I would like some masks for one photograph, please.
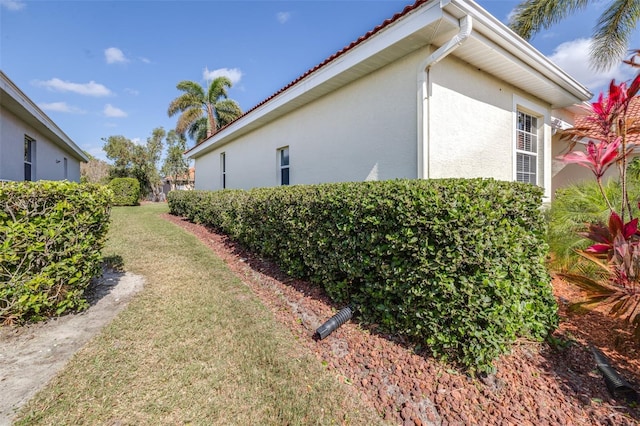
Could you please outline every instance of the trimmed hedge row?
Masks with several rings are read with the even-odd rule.
[[[557,326],[557,309],[544,263],[547,253],[544,221],[540,209],[541,190],[535,186],[484,179],[446,179],[442,180],[400,180],[377,182],[344,183],[255,189],[250,191],[228,190],[214,192],[200,191],[172,191],[168,198],[171,213],[217,228],[254,251],[273,259],[290,274],[323,286],[336,302],[354,304],[362,321],[379,325],[382,331],[406,336],[427,347],[435,357],[460,364],[472,372],[491,371],[494,358],[508,350],[517,337],[543,338]]]
[[[21,323],[40,320],[69,311],[85,309],[88,305],[82,294],[92,278],[101,273],[101,251],[106,240],[112,196],[112,192],[103,186],[65,182],[40,181],[36,182],[0,182],[0,323]]]
[[[113,193],[113,206],[138,206],[141,193],[141,187],[139,181],[135,178],[130,178],[126,177],[124,178],[115,178],[110,181],[108,185]]]

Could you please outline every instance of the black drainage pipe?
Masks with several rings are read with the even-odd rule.
[[[638,395],[628,382],[625,381],[611,366],[609,361],[601,351],[591,345],[591,350],[595,358],[597,367],[602,373],[608,390],[613,397],[617,399],[622,398],[628,403],[636,402],[635,403],[640,402]]]
[[[312,338],[317,341],[325,338],[340,326],[342,325],[352,317],[353,313],[353,310],[349,305],[341,310],[333,316],[322,325],[318,328]]]

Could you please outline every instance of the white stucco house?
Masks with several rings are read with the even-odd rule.
[[[88,162],[88,158],[78,146],[29,98],[0,70],[0,180],[20,181],[53,180],[59,180],[80,181],[80,162]]]
[[[593,97],[588,90],[472,0],[418,0],[301,76],[202,143],[187,151],[187,156],[195,161],[195,189],[248,188],[266,186],[344,181],[381,180],[399,178],[489,177],[501,180],[529,182],[544,187],[545,199],[549,200],[552,193],[552,111],[583,102]]]

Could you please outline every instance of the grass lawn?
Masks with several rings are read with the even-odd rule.
[[[145,287],[119,316],[72,358],[66,368],[19,413],[18,425],[106,424],[111,425],[158,425],[162,424],[237,425],[380,424],[379,416],[352,396],[353,389],[340,384],[308,351],[298,346],[293,336],[279,324],[246,286],[206,247],[193,236],[159,217],[168,207],[164,204],[149,204],[138,207],[114,208],[108,244],[104,256],[121,256],[126,270],[146,277]]]

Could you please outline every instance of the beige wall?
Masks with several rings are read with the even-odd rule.
[[[409,57],[400,60],[317,100],[251,133],[196,159],[196,189],[220,189],[220,153],[225,151],[227,168],[227,188],[250,188],[260,186],[273,186],[278,184],[277,163],[277,149],[286,146],[290,148],[290,184],[308,184],[325,182],[379,180],[416,177],[416,127],[415,60]]]
[[[550,157],[543,154],[551,151],[550,109],[548,105],[525,93],[450,56],[435,65],[428,74],[431,87],[427,118],[423,122],[425,136],[428,140],[428,173],[421,174],[418,164],[421,88],[419,66],[431,52],[431,48],[423,48],[303,107],[196,159],[196,189],[220,189],[220,152],[227,154],[227,188],[247,188],[278,185],[277,149],[286,146],[290,148],[290,184],[304,184],[341,181],[382,180],[397,178],[489,177],[510,181],[515,179],[515,108],[526,106],[526,110],[540,116],[541,154],[544,159],[539,175],[540,185],[544,187],[547,195],[551,192]]]
[[[550,106],[530,95],[494,77],[467,65],[454,57],[450,56],[430,69],[429,76],[431,95],[428,101],[429,116],[428,125],[429,178],[456,177],[490,177],[500,180],[510,181],[515,179],[515,140],[516,110],[520,109],[539,118],[539,147],[538,154],[541,160],[538,170],[538,184],[545,188],[545,198],[551,195],[550,159],[547,153],[551,150]]]
[[[64,158],[67,158],[67,174],[66,179],[70,181],[80,181],[80,168],[79,161],[46,138],[39,132],[6,109],[0,106],[0,180],[14,180],[19,181],[24,180],[24,145],[25,135],[35,140],[35,160],[32,165],[32,170],[35,171],[34,180],[64,180]]]

